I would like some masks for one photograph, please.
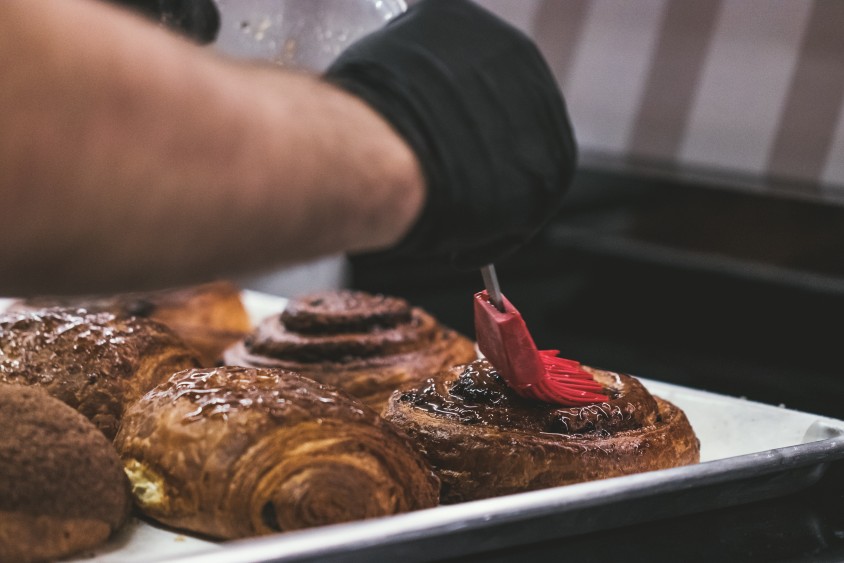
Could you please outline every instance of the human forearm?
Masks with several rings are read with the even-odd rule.
[[[0,191],[8,196],[0,212],[2,292],[86,291],[168,284],[303,259],[323,253],[385,246],[398,240],[417,215],[425,191],[413,154],[382,120],[358,100],[314,78],[227,62],[117,11],[90,2],[57,0],[46,3],[6,0],[0,31],[0,63],[5,82],[0,88],[0,105],[11,109],[0,114]]]

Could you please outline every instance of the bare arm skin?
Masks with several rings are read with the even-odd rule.
[[[381,117],[356,98],[312,76],[228,61],[120,10],[90,0],[0,1],[0,251],[0,295],[113,291],[168,286],[281,265],[329,253],[381,248],[399,241],[418,216],[425,196],[425,186],[414,154]]]

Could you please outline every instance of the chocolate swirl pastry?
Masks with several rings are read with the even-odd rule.
[[[131,502],[127,480],[115,450],[102,433],[82,415],[40,389],[0,384],[0,525],[0,561],[21,562],[54,560],[100,544],[122,525],[129,513]]]
[[[49,309],[38,312],[7,313],[0,316],[0,383],[38,386],[86,416],[110,439],[115,435],[126,406],[177,371],[198,366],[194,353],[174,334],[164,326],[151,320],[136,318],[119,318],[112,314]]]
[[[143,397],[128,411],[115,442],[129,476],[138,507],[149,516],[165,524],[222,539],[240,538],[386,515],[434,506],[437,502],[439,482],[421,455],[413,448],[408,439],[362,403],[333,388],[282,370],[239,367],[182,371]]]
[[[223,361],[228,365],[275,367],[296,372],[320,382],[341,388],[377,410],[383,408],[394,390],[456,364],[468,362],[476,357],[473,343],[462,335],[441,325],[431,315],[399,298],[354,291],[339,291],[314,294],[291,301],[281,314],[265,319],[252,334],[225,352]]]
[[[522,398],[514,393],[485,359],[438,373],[418,388],[394,393],[383,416],[406,432],[422,449],[442,482],[441,503],[454,503],[694,463],[699,462],[699,442],[683,412],[672,404],[652,395],[634,377],[585,367],[604,386],[610,397],[608,402],[581,407],[564,407]]]
[[[92,313],[107,312],[120,317],[133,316],[147,318],[160,322],[172,330],[187,344],[196,350],[202,365],[210,367],[218,364],[224,349],[241,339],[251,330],[250,319],[241,299],[239,287],[227,281],[216,281],[199,285],[152,292],[117,294],[113,295],[72,297],[44,296],[16,301],[9,307],[8,311],[32,311],[50,308],[83,308]]]

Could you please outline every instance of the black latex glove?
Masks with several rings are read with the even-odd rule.
[[[459,267],[475,267],[497,260],[524,244],[557,211],[571,179],[576,161],[576,148],[565,105],[552,73],[529,37],[468,0],[423,0],[376,32],[351,45],[326,72],[327,79],[359,97],[384,116],[409,143],[421,163],[428,190],[426,204],[420,218],[402,242],[386,254],[444,257]]]
[[[220,26],[220,15],[217,7],[213,0],[109,0],[113,3],[132,8],[175,31],[186,35],[201,44],[207,44],[212,42],[216,39]]]

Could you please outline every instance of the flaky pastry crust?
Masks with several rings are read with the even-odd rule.
[[[182,371],[138,401],[127,414],[115,442],[133,486],[136,502],[143,512],[166,525],[221,539],[240,538],[387,515],[434,506],[438,498],[439,482],[424,459],[401,434],[365,405],[340,391],[283,370],[239,367]]]
[[[442,482],[442,503],[453,503],[569,484],[695,463],[699,461],[699,442],[684,413],[674,405],[650,394],[638,380],[626,375],[588,368],[611,396],[607,402],[583,407],[563,407],[521,398],[509,388],[486,360],[478,361],[443,371],[416,388],[394,393],[384,414],[385,418],[406,432],[425,454]]]
[[[381,410],[394,390],[402,386],[414,383],[439,370],[475,359],[476,353],[472,341],[439,323],[429,313],[398,298],[355,291],[335,291],[309,295],[290,302],[284,312],[266,319],[249,336],[224,353],[224,364],[277,368],[293,371],[320,382],[341,388],[377,410]]]
[[[65,297],[41,296],[15,302],[10,306],[9,311],[35,311],[49,308],[84,309],[92,313],[106,312],[122,318],[132,316],[152,319],[165,325],[176,333],[183,341],[197,352],[201,364],[207,368],[218,364],[225,349],[244,337],[252,328],[248,314],[242,301],[239,288],[231,282],[221,280],[198,285],[148,292],[123,293],[110,295]]]
[[[194,353],[167,327],[151,320],[132,317],[121,318],[109,313],[90,314],[84,310],[48,309],[34,312],[7,313],[0,316],[0,383],[38,386],[86,416],[109,438],[114,438],[125,408],[175,372],[199,365]]]

